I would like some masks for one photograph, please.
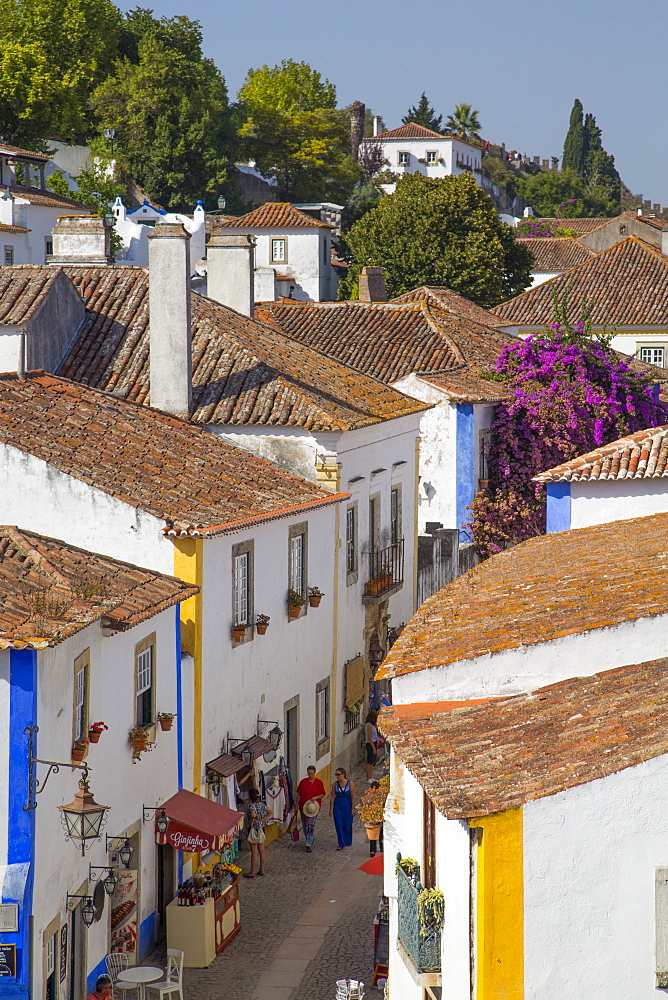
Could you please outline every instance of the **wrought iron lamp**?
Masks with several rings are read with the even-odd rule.
[[[248,740],[231,737],[228,736],[228,752],[240,757],[243,763],[250,767],[253,765],[254,759],[254,752],[247,746]],[[230,750],[230,742],[236,744]]]
[[[283,735],[283,733],[278,723],[270,720],[262,720],[258,719],[258,726],[263,725],[272,725],[273,727],[269,732],[266,737],[275,750],[279,748]]]
[[[167,831],[170,821],[163,807],[148,807],[143,804],[143,822],[150,821],[152,817],[155,817],[155,821],[158,832],[163,836]]]
[[[81,908],[81,916],[84,923],[87,928],[91,926],[95,918],[95,907],[91,895],[83,895],[67,894],[67,907],[71,910],[75,908],[70,906],[70,900],[75,899],[83,899],[84,902]]]
[[[112,851],[116,852],[126,869],[132,856],[133,850],[127,837],[115,836],[106,834],[106,848],[107,852]],[[114,841],[123,842],[120,848],[112,846]]]
[[[371,666],[374,672],[379,668],[383,661],[386,652],[375,635],[369,646],[369,657]]]
[[[100,881],[107,895],[112,897],[118,883],[118,875],[114,868],[106,866],[97,866],[89,865],[89,881]],[[106,875],[98,874],[94,874],[95,872],[102,873],[106,873]]]

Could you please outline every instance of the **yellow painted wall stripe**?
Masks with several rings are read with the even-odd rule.
[[[481,829],[477,855],[476,905],[475,921],[476,931],[476,1000],[524,1000],[524,953],[523,932],[524,926],[523,875],[523,821],[521,808],[470,820],[470,825]]]
[[[174,574],[179,578],[200,588],[199,593],[181,603],[181,635],[182,649],[194,657],[194,707],[193,730],[194,736],[193,791],[199,794],[201,787],[202,761],[202,629],[203,539],[174,539]],[[186,775],[183,783],[187,785]]]

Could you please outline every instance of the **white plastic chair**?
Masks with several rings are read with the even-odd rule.
[[[147,995],[155,993],[162,999],[164,995],[178,993],[180,1000],[183,1000],[182,985],[184,954],[183,950],[168,948],[167,953],[168,959],[165,980],[148,984],[146,986]]]
[[[117,952],[108,954],[105,960],[108,974],[111,978],[115,989],[120,990],[124,997],[126,992],[136,990],[136,984],[122,981],[122,974],[129,966],[129,961],[127,953]]]

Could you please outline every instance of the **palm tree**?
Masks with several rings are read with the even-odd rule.
[[[479,111],[473,110],[471,104],[465,103],[461,103],[455,106],[453,114],[448,116],[445,123],[446,129],[455,134],[466,138],[470,136],[477,136],[481,128],[479,117]]]

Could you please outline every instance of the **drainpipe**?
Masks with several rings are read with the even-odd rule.
[[[24,331],[19,331],[19,342],[17,364],[17,377],[21,380],[25,380],[26,370],[26,336]]]

